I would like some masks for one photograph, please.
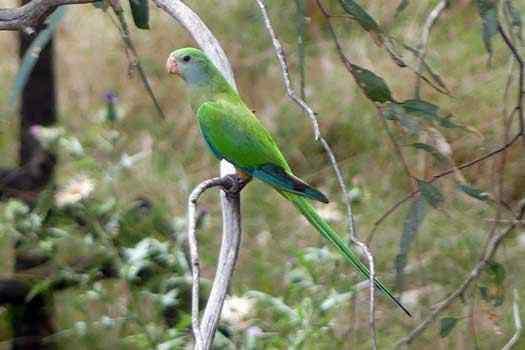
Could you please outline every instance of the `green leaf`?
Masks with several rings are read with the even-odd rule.
[[[24,54],[20,67],[15,78],[15,82],[10,94],[9,101],[10,105],[14,106],[16,103],[19,96],[23,90],[38,59],[41,52],[51,39],[53,34],[58,27],[65,13],[66,9],[65,7],[59,7],[46,19],[45,23],[47,24],[46,28],[40,31]]]
[[[393,100],[391,92],[388,86],[384,80],[380,77],[371,71],[361,67],[357,65],[351,64],[351,70],[352,74],[360,87],[368,98],[373,101],[382,103]]]
[[[444,197],[440,190],[435,186],[425,181],[417,180],[418,188],[422,195],[429,204],[436,208],[444,202]]]
[[[498,30],[498,20],[497,5],[495,0],[476,0],[476,4],[478,8],[478,11],[483,22],[482,32],[482,36],[486,49],[489,54],[489,63],[493,54],[492,45],[492,38],[497,34]]]
[[[149,22],[149,5],[148,0],[129,0],[131,10],[133,19],[135,24],[137,28],[142,29],[150,29]]]
[[[396,103],[391,103],[386,106],[383,114],[386,119],[391,120],[396,120],[401,124],[399,125],[410,133],[414,135],[418,134],[420,130],[420,125],[417,119],[414,118],[407,114],[406,110],[400,105]]]
[[[346,12],[355,18],[364,30],[368,31],[379,32],[380,30],[379,26],[375,20],[358,4],[352,0],[340,0],[341,5]]]
[[[453,317],[445,317],[440,320],[440,336],[444,338],[445,337],[451,332],[456,325],[458,320],[457,318]]]
[[[408,253],[418,231],[425,217],[427,211],[426,210],[425,202],[421,196],[418,196],[412,203],[405,219],[403,231],[400,242],[399,252],[395,260],[397,290],[402,290],[404,268],[406,267]]]
[[[417,149],[422,150],[430,154],[436,159],[441,162],[447,160],[447,157],[442,154],[434,147],[430,145],[422,143],[417,142],[410,145],[413,147]]]
[[[51,289],[53,285],[53,281],[48,279],[46,279],[35,284],[27,295],[26,298],[26,302],[28,302],[32,300],[37,295],[46,293],[51,290]]]
[[[426,101],[413,99],[401,102],[400,105],[405,109],[407,113],[412,115],[424,118],[430,121],[435,122],[441,126],[447,128],[455,128],[459,126],[449,119],[451,118],[446,118],[440,115],[439,112],[440,110],[438,106]]]
[[[497,286],[502,286],[506,276],[506,272],[504,267],[501,264],[494,261],[490,261],[488,267],[487,272],[493,277],[494,281]]]
[[[396,17],[402,13],[407,7],[409,5],[409,1],[407,0],[401,0],[401,1],[398,6],[395,12],[395,17]]]
[[[484,286],[480,286],[479,289],[481,297],[484,301],[488,302],[490,299],[489,291],[488,287]]]
[[[468,195],[474,198],[478,199],[482,201],[488,201],[490,198],[490,194],[482,191],[469,185],[470,184],[463,183],[458,186],[459,189]]]

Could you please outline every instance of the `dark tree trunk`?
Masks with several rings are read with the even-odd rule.
[[[41,190],[47,185],[52,178],[56,162],[56,156],[49,152],[45,151],[31,133],[31,127],[35,125],[49,126],[56,123],[56,105],[53,50],[53,39],[42,50],[37,61],[23,90],[21,98],[20,121],[20,134],[19,167],[14,169],[0,169],[0,197],[16,197],[29,202],[33,201]],[[39,31],[30,37],[20,31],[19,40],[20,44],[19,53],[21,59]],[[28,0],[23,0],[22,4],[29,2]]]
[[[40,192],[49,183],[52,178],[56,162],[56,156],[42,148],[31,132],[31,127],[36,125],[49,126],[56,123],[56,104],[54,70],[53,44],[52,39],[42,50],[37,61],[23,90],[21,98],[19,166],[14,169],[0,169],[0,198],[9,197],[17,197],[29,203],[34,202]],[[57,345],[48,337],[55,332],[53,324],[52,311],[53,300],[51,292],[38,295],[27,301],[28,294],[33,286],[25,282],[14,280],[0,280],[0,304],[7,304],[13,332],[12,350],[48,350],[55,349]],[[30,259],[16,248],[16,261],[15,274],[48,261],[45,257],[32,257]],[[29,37],[22,32],[19,36],[19,54],[22,58],[41,28],[37,28],[35,35]],[[23,5],[31,0],[22,0]]]

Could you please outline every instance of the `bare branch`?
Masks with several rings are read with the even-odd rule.
[[[75,4],[92,3],[98,0],[34,0],[18,8],[6,9],[0,9],[0,30],[20,30],[30,34],[34,32],[33,27],[37,26],[50,14],[59,6]]]
[[[434,8],[429,14],[424,24],[422,32],[420,44],[419,44],[418,48],[420,52],[418,57],[419,61],[416,74],[415,93],[415,97],[419,99],[420,97],[420,91],[422,71],[424,67],[424,61],[426,54],[431,31],[434,25],[448,4],[448,0],[441,0]]]
[[[513,316],[515,328],[516,331],[509,341],[501,350],[510,350],[516,343],[520,337],[522,332],[522,322],[520,317],[519,302],[519,296],[518,291],[515,287],[513,290]]]
[[[239,193],[226,196],[225,192],[221,192],[221,199],[223,226],[222,239],[217,269],[211,292],[200,325],[200,329],[203,340],[203,350],[211,347],[224,302],[230,283],[237,258],[241,235],[240,198]],[[212,33],[195,12],[180,0],[153,0],[153,2],[181,24],[190,34],[235,90],[236,86],[231,67],[227,58],[218,41]],[[235,173],[234,165],[222,160],[220,174],[224,177]]]
[[[369,326],[372,339],[372,348],[376,349],[375,312],[375,303],[374,299],[375,289],[375,285],[374,280],[375,278],[373,257],[366,245],[358,240],[352,210],[350,197],[344,181],[342,173],[338,165],[334,154],[331,148],[320,132],[317,119],[317,115],[307,103],[298,97],[292,86],[285,53],[283,48],[273,29],[270,19],[263,0],[256,0],[263,16],[265,26],[270,35],[275,52],[281,66],[282,74],[287,94],[291,100],[300,106],[311,120],[312,122],[316,140],[320,142],[328,156],[335,173],[343,195],[343,199],[347,207],[348,225],[350,240],[353,244],[358,245],[364,253],[368,261],[370,273],[369,283],[370,288]]]
[[[262,12],[265,25],[271,37],[273,45],[277,55],[281,68],[287,93],[290,98],[291,99],[302,108],[311,120],[313,125],[316,140],[320,138],[320,133],[316,114],[302,99],[298,97],[292,86],[287,62],[283,47],[277,37],[272,26],[263,1],[256,0]]]
[[[200,265],[197,239],[196,234],[198,217],[197,212],[197,202],[201,195],[207,190],[213,187],[221,187],[226,188],[230,187],[231,183],[228,178],[218,177],[201,182],[190,194],[188,202],[188,238],[191,261],[192,273],[192,328],[194,335],[197,349],[205,349],[204,345],[205,341],[202,335],[199,319],[199,297],[200,275]]]

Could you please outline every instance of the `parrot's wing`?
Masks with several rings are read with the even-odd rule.
[[[203,103],[198,109],[197,114],[201,131],[206,142],[214,154],[220,159],[225,159],[241,170],[283,191],[294,193],[312,199],[327,203],[328,199],[319,191],[293,175],[283,155],[269,133],[255,116],[244,104],[225,101]]]
[[[265,164],[255,169],[252,174],[255,177],[281,190],[297,194],[305,197],[327,203],[330,202],[325,195],[292,174],[286,173],[283,168],[272,164]]]

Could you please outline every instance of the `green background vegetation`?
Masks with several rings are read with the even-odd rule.
[[[124,268],[129,265],[121,250],[149,237],[168,243],[173,230],[183,236],[187,197],[194,185],[218,174],[218,163],[203,145],[181,81],[165,73],[164,62],[173,49],[194,44],[182,28],[151,4],[150,31],[140,31],[131,25],[132,37],[155,92],[168,119],[160,120],[135,71],[128,75],[129,62],[112,16],[90,5],[70,6],[56,34],[59,122],[68,137],[78,138],[85,152],[79,157],[60,146],[55,183],[59,188],[80,173],[94,180],[95,193],[76,210],[102,225],[103,232],[112,218],[120,222],[117,247],[93,233],[94,225],[81,227],[70,219],[71,211],[59,209],[54,221],[45,223],[42,232],[56,226],[65,231],[64,237],[33,237],[33,246],[52,245],[51,272],[44,273],[49,281],[79,256],[120,254]],[[242,193],[243,241],[232,290],[235,296],[258,290],[277,299],[262,298],[244,323],[228,326],[232,341],[243,348],[369,349],[367,289],[359,291],[353,304],[348,296],[361,279],[350,267],[324,247],[326,243],[287,203],[261,183],[253,182]],[[323,18],[313,1],[306,1],[306,100],[317,111],[321,130],[331,146],[354,195],[353,208],[360,237],[366,238],[383,212],[412,190],[411,185],[394,151],[375,108],[341,64]],[[216,35],[230,59],[242,97],[274,135],[298,175],[324,191],[333,202],[322,210],[342,234],[346,232],[345,210],[335,176],[320,145],[314,141],[310,120],[287,98],[275,54],[255,1],[188,1]],[[443,78],[453,97],[443,95],[422,83],[421,98],[439,106],[445,115],[452,114],[455,121],[471,130],[438,128],[450,146],[455,165],[471,160],[503,143],[503,95],[509,72],[510,52],[498,35],[493,41],[494,52],[490,68],[481,33],[481,21],[474,2],[454,0],[433,29],[426,61]],[[431,307],[457,288],[478,261],[498,207],[494,203],[479,201],[458,191],[453,174],[437,183],[446,200],[437,210],[427,205],[424,221],[411,242],[402,290],[395,288],[415,316],[409,319],[383,297],[378,296],[377,324],[378,348],[389,348],[428,315]],[[187,316],[169,328],[161,315],[166,281],[174,277],[176,261],[153,268],[154,278],[143,284],[121,278],[81,284],[55,294],[54,312],[59,344],[65,349],[147,348],[176,338],[187,343]],[[478,282],[440,316],[457,318],[457,324],[446,337],[441,337],[439,320],[410,347],[415,349],[468,348],[493,349],[503,346],[514,332],[512,313],[512,289],[523,291],[525,236],[523,223],[504,242],[495,259],[506,274],[484,272]],[[345,52],[355,63],[374,71],[387,82],[397,101],[413,98],[415,77],[408,69],[400,69],[357,23],[347,18],[332,19]],[[17,158],[17,114],[8,99],[18,66],[16,33],[1,32],[0,46],[4,48],[0,68],[0,166],[14,166]],[[370,1],[364,7],[393,36],[415,46],[419,41],[424,20],[437,1],[413,1],[396,17],[397,1]],[[376,259],[376,270],[387,285],[395,286],[395,263],[410,204],[405,204],[379,226],[370,245]],[[295,86],[299,86],[299,56],[297,52],[297,9],[293,1],[275,0],[267,3],[275,29],[284,44]],[[199,233],[205,278],[212,278],[220,236],[220,210],[216,193],[209,191],[200,202],[208,211]],[[407,145],[420,140],[392,121],[388,123],[414,174],[422,178],[449,168]],[[525,189],[524,145],[518,144],[508,150],[503,198],[515,208]],[[12,270],[13,241],[16,234],[25,234],[4,214],[12,211],[13,202],[0,203],[0,227],[1,275],[9,276]],[[476,188],[494,195],[494,174],[498,156],[462,171],[464,178]],[[115,91],[120,119],[107,122],[105,92]],[[5,345],[10,338],[7,309],[0,309],[0,339]],[[122,156],[150,150],[150,154],[130,166],[123,166]],[[138,198],[147,198],[153,207],[144,214],[134,212]],[[325,1],[332,13],[345,13],[336,2]],[[247,333],[255,327],[264,333],[255,340]],[[183,251],[180,242],[169,245],[171,250]],[[274,304],[280,300],[291,309],[281,310]],[[104,327],[103,317],[118,320]],[[523,13],[525,5],[516,0],[515,5]],[[523,339],[515,347],[525,346]]]

